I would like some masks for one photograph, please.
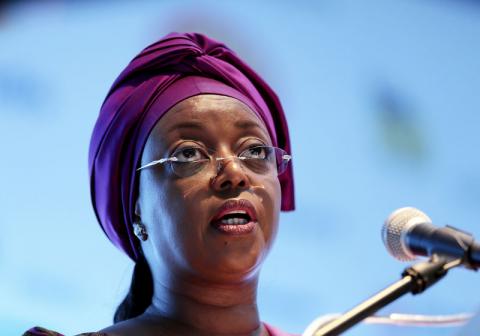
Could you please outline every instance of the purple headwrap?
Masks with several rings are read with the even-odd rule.
[[[98,220],[104,231],[112,243],[134,260],[138,257],[138,241],[134,237],[132,227],[135,203],[138,191],[136,187],[137,179],[136,169],[140,161],[143,149],[149,134],[157,122],[169,109],[182,100],[200,94],[218,94],[232,97],[241,101],[251,108],[264,122],[275,146],[279,147],[291,153],[287,124],[282,107],[275,93],[257,74],[226,46],[202,35],[193,33],[186,34],[172,33],[161,40],[149,46],[134,58],[113,84],[103,104],[92,135],[89,151],[89,167],[92,203]],[[279,177],[282,192],[281,209],[287,211],[294,209],[293,175],[290,164],[288,170]]]

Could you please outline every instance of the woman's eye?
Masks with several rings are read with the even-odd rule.
[[[205,154],[198,148],[190,147],[192,148],[185,148],[177,150],[174,155],[180,162],[187,162],[201,160],[206,158]]]
[[[244,156],[248,158],[262,159],[266,159],[268,155],[267,150],[267,148],[262,146],[255,146],[257,147],[253,147],[249,148],[242,153],[242,156]]]

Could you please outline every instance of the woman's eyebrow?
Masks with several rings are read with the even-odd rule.
[[[204,129],[204,125],[203,127],[202,123],[190,121],[186,121],[176,124],[175,124],[171,127],[170,127],[168,131],[169,133],[176,130],[181,129],[190,128],[202,130]]]
[[[263,133],[267,135],[268,135],[268,131],[267,133],[264,128],[257,122],[250,120],[239,120],[234,123],[234,126],[238,128],[245,129],[257,128],[258,129]]]
[[[257,127],[260,128],[260,126],[256,122],[249,120],[238,120],[240,121],[236,121],[234,124],[237,128],[241,128],[244,129]]]

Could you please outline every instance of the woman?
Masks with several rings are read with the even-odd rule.
[[[129,293],[117,309],[113,325],[94,335],[287,335],[260,321],[256,302],[256,294],[260,267],[275,238],[280,210],[294,210],[293,186],[288,129],[282,108],[276,95],[260,77],[224,45],[199,34],[183,34],[173,33],[148,47],[135,57],[114,83],[103,105],[92,136],[89,157],[92,202],[99,222],[109,239],[136,262]],[[49,335],[47,329],[33,328],[26,335]]]

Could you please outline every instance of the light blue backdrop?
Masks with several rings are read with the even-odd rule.
[[[89,139],[101,102],[114,79],[138,50],[171,31],[199,31],[225,42],[247,60],[275,88],[284,105],[291,129],[296,183],[297,211],[282,215],[278,241],[263,270],[259,296],[262,319],[289,331],[300,333],[318,315],[344,311],[397,279],[405,265],[390,258],[379,239],[382,222],[393,209],[410,204],[427,212],[437,225],[451,224],[480,235],[480,162],[478,151],[480,144],[480,5],[474,1],[369,0],[365,1],[327,1],[257,2],[252,1],[206,2],[187,1],[117,2],[29,2],[0,8],[0,138],[2,158],[0,168],[0,335],[16,335],[36,324],[71,334],[96,330],[110,324],[114,308],[123,296],[131,276],[132,264],[104,238],[91,210],[88,187],[87,154]],[[404,297],[381,312],[398,312],[443,314],[477,310],[480,304],[479,275],[459,268],[424,295]],[[457,329],[405,329],[381,326],[359,326],[348,335],[453,335]]]

